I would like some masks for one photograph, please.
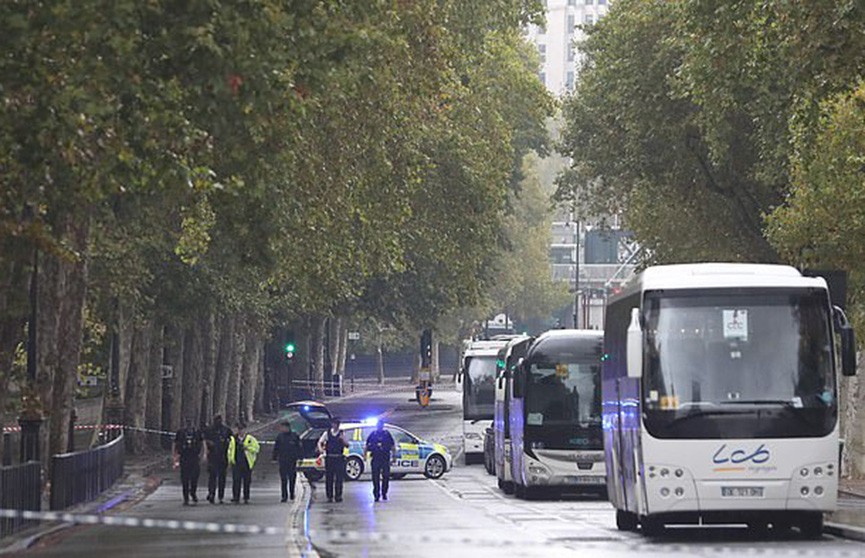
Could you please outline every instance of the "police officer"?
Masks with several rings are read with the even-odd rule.
[[[278,461],[281,484],[281,502],[286,502],[290,496],[291,501],[295,499],[296,474],[297,460],[302,456],[302,448],[301,441],[297,433],[292,431],[289,422],[282,423],[282,430],[278,435],[275,441],[272,459]]]
[[[187,418],[184,428],[177,431],[174,443],[174,453],[175,467],[179,464],[182,487],[183,505],[189,505],[190,497],[194,503],[198,502],[196,491],[200,470],[200,461],[203,445],[203,437],[200,430],[194,428],[192,421]]]
[[[232,503],[239,503],[242,489],[245,504],[249,503],[252,473],[260,447],[259,442],[250,434],[246,434],[245,425],[239,424],[236,430],[236,434],[230,438],[227,453],[228,463],[233,466]]]
[[[366,443],[366,451],[371,453],[372,459],[371,469],[372,473],[373,493],[375,501],[379,501],[380,495],[386,502],[388,499],[387,494],[388,494],[390,471],[390,462],[395,446],[394,440],[390,432],[384,429],[384,421],[380,419],[377,422],[377,428],[368,437]]]
[[[217,496],[221,505],[223,503],[224,497],[228,464],[227,453],[229,442],[233,435],[230,428],[224,425],[220,415],[216,415],[213,420],[213,424],[208,433],[206,440],[208,464],[208,493],[207,500],[214,505]]]
[[[331,420],[331,428],[324,432],[320,438],[318,444],[319,452],[325,455],[326,480],[326,493],[328,502],[332,502],[335,498],[336,502],[342,502],[343,484],[345,472],[345,460],[343,452],[348,445],[340,428],[340,421],[337,417]]]

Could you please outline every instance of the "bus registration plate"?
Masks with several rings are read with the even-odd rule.
[[[762,498],[764,490],[763,487],[722,487],[722,497],[733,497],[756,498]]]
[[[588,476],[585,475],[581,476],[572,476],[566,477],[566,482],[573,484],[587,484],[594,485],[603,484],[606,482],[606,478],[603,476]]]

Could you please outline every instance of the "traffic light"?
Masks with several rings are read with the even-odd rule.
[[[296,348],[294,342],[288,342],[285,347],[285,358],[289,361],[293,360],[295,353]]]

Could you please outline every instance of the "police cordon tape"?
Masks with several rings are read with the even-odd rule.
[[[282,527],[172,519],[143,518],[115,515],[81,514],[62,512],[0,509],[0,518],[17,519],[42,522],[58,522],[76,525],[104,525],[108,526],[233,534],[268,535],[285,535],[287,541],[296,541],[289,530]],[[366,532],[346,530],[329,530],[309,529],[301,533],[297,533],[314,544],[329,541],[408,542],[447,544],[468,544],[505,547],[516,546],[537,546],[537,541],[532,542],[521,540],[476,539],[465,537],[449,537],[445,535],[432,534]]]

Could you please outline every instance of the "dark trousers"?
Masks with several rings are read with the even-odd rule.
[[[181,461],[180,468],[180,472],[182,487],[183,501],[187,503],[191,496],[195,501],[197,498],[196,494],[198,481],[200,474],[200,466],[197,460],[186,462]]]
[[[345,472],[345,457],[341,455],[327,455],[325,459],[326,473],[326,494],[329,499],[335,498],[341,501],[343,492],[343,484]]]
[[[376,500],[381,496],[387,497],[389,485],[390,469],[390,462],[388,458],[379,459],[373,458],[371,467],[373,488],[373,494]]]
[[[217,489],[218,491],[218,498],[221,502],[224,498],[228,464],[224,462],[214,462],[209,464],[208,469],[209,476],[208,481],[208,496],[212,499],[217,496]]]
[[[290,496],[293,500],[295,496],[296,476],[296,461],[291,461],[287,462],[279,462],[279,470],[281,482],[281,494],[283,501]]]
[[[248,501],[250,497],[251,470],[248,466],[246,467],[235,465],[233,468],[233,481],[232,485],[233,501],[239,501],[241,494],[241,484],[243,491],[243,497],[245,501]]]

